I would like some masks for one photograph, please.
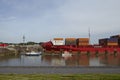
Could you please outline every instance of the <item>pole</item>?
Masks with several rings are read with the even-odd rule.
[[[90,27],[88,30],[89,42],[90,45],[91,43],[91,38],[90,31]]]
[[[25,36],[23,34],[23,47],[25,43]]]

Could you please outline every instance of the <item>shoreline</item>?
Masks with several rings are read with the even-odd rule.
[[[96,74],[101,73],[108,74],[119,73],[120,75],[120,67],[115,67],[111,66],[107,67],[99,67],[95,66],[87,67],[75,66],[77,67],[69,66],[0,66],[0,74],[10,74],[8,73],[12,74],[10,73],[17,74],[39,74],[37,73],[42,74],[83,74],[96,73],[94,74],[98,73]]]
[[[120,66],[0,66],[0,68],[120,68]]]

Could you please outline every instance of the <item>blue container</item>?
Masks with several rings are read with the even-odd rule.
[[[118,43],[118,38],[112,38],[108,39],[108,42],[113,42]]]

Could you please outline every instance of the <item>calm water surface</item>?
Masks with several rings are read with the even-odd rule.
[[[120,55],[114,56],[115,55],[110,55],[104,56],[106,55],[101,55],[97,57],[95,55],[91,55],[89,56],[84,54],[82,55],[73,55],[70,57],[63,57],[59,55],[48,55],[32,56],[28,56],[22,55],[15,57],[16,56],[4,57],[0,57],[0,66],[120,66]]]

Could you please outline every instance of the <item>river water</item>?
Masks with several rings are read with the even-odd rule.
[[[89,55],[83,54],[81,55],[73,55],[69,57],[63,57],[60,55],[48,55],[32,56],[27,56],[23,55],[17,56],[12,56],[0,57],[0,66],[120,66],[120,54],[116,55],[116,56],[112,54],[104,55],[105,54],[97,56],[93,55],[87,56]]]

